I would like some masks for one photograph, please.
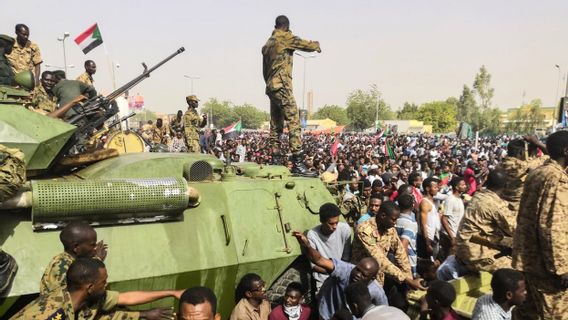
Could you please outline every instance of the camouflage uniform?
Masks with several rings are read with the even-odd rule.
[[[0,144],[0,203],[14,196],[16,193],[26,181],[26,172],[23,152],[18,149],[11,149]]]
[[[199,137],[198,129],[200,126],[202,119],[194,108],[189,108],[185,113],[182,118],[184,129],[185,137],[188,148],[188,152],[198,153],[200,152]]]
[[[385,282],[385,275],[389,275],[401,283],[408,277],[412,277],[411,266],[405,249],[400,240],[394,227],[387,230],[386,234],[382,235],[378,232],[376,219],[372,218],[358,225],[356,232],[356,237],[353,244],[352,253],[352,263],[356,264],[362,259],[370,256],[374,258],[378,261],[380,267],[377,275],[377,279],[382,286]],[[387,256],[390,251],[394,256],[394,263],[390,261]]]
[[[20,47],[20,46],[16,40],[12,52],[6,56],[11,63],[14,74],[16,74],[22,71],[29,70],[35,73],[35,65],[42,63],[42,60],[39,47],[34,43],[28,40],[24,47]]]
[[[469,242],[472,236],[478,236],[488,240],[493,243],[502,245],[510,248],[512,244],[512,238],[515,228],[516,214],[510,210],[507,202],[501,198],[493,191],[487,189],[477,191],[468,206],[459,228],[457,238],[456,257],[465,263],[471,270],[492,272],[498,269],[511,267],[511,259],[508,257],[502,257],[496,260],[494,258],[500,251]]]
[[[49,95],[41,84],[40,86],[35,87],[30,96],[30,102],[25,105],[33,109],[33,111],[38,111],[46,114],[55,111],[57,107],[57,98],[53,95]]]
[[[523,314],[525,318],[536,318],[535,311],[543,319],[564,319],[568,313],[568,292],[560,284],[560,275],[568,273],[568,236],[566,232],[568,228],[568,175],[562,167],[554,160],[549,160],[543,165],[536,169],[527,176],[517,221],[518,226],[514,236],[513,251],[513,267],[524,272],[526,279],[528,295]]]
[[[76,78],[76,80],[86,84],[86,85],[93,86],[94,86],[94,81],[91,75],[90,75],[86,72],[85,72]]]
[[[339,204],[340,209],[347,223],[352,227],[354,227],[356,222],[358,221],[361,216],[367,212],[367,206],[366,202],[362,200],[359,196],[354,194],[350,192],[346,192],[341,196],[339,197],[341,200]]]
[[[183,118],[182,116],[182,118],[178,120],[176,116],[175,118],[170,121],[169,125],[170,135],[173,137],[175,137],[176,133],[179,132],[184,133]]]
[[[544,162],[544,160],[548,159],[548,156],[531,158],[527,161],[519,159],[515,157],[506,157],[499,167],[506,173],[506,182],[502,197],[511,204],[511,208],[514,212],[518,212],[520,199],[523,189],[523,184],[529,171],[533,170]]]
[[[10,319],[41,320],[72,320],[113,319],[134,320],[139,319],[139,312],[131,312],[127,315],[123,313],[121,314],[116,313],[112,314],[110,312],[116,307],[118,302],[119,292],[113,291],[106,291],[104,299],[94,306],[89,307],[85,306],[75,314],[69,292],[65,289],[60,288],[46,295],[41,295],[25,307]]]
[[[75,260],[73,256],[66,252],[62,252],[51,260],[44,273],[40,282],[40,296],[46,296],[66,288],[66,273],[70,266]],[[98,319],[139,319],[139,312],[129,311],[115,311],[103,317],[99,317]],[[115,307],[111,307],[110,309],[102,309],[105,310],[109,310]]]
[[[284,31],[276,28],[262,49],[263,59],[263,74],[266,85],[266,93],[270,100],[270,110],[271,114],[270,129],[270,138],[272,147],[276,147],[280,148],[280,136],[283,132],[285,120],[288,124],[290,148],[292,152],[297,152],[301,151],[301,134],[298,109],[292,91],[292,78],[293,54],[295,50],[310,51],[320,50],[318,42],[303,40],[298,37],[293,35],[290,31]]]

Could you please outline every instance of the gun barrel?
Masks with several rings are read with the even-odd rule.
[[[140,75],[122,86],[111,93],[105,98],[107,101],[111,101],[115,99],[128,90],[132,88],[142,81],[146,78],[149,77],[151,72],[152,72],[179,54],[185,51],[185,47],[180,47],[182,48],[177,49],[174,53],[167,57],[151,68],[146,70]]]

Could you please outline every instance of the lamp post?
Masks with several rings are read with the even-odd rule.
[[[113,85],[113,89],[116,90],[116,86],[117,80],[116,81],[117,75],[116,76],[117,71],[116,70],[120,68],[120,64],[117,62],[113,62],[112,69]]]
[[[305,110],[305,106],[306,88],[306,69],[307,63],[306,65],[306,60],[310,58],[314,58],[317,56],[315,55],[303,55],[297,52],[295,52],[295,54],[303,58],[304,63],[303,64],[304,68],[303,69],[303,92],[302,105],[302,109]]]
[[[184,75],[184,78],[190,79],[190,93],[193,94],[194,94],[193,85],[193,81],[196,80],[201,79],[199,78],[201,77],[197,76]]]
[[[66,56],[65,41],[70,35],[70,33],[68,32],[64,32],[63,36],[58,37],[57,40],[62,42],[63,51],[64,65],[64,70],[67,77],[67,61]]]

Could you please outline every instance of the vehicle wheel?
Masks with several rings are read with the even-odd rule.
[[[306,290],[306,294],[303,302],[311,306],[315,292],[311,289],[315,287],[312,284],[311,268],[308,260],[303,256],[299,256],[292,264],[272,285],[267,291],[267,295],[272,307],[274,307],[281,303],[288,285],[293,282],[298,282],[302,284]]]

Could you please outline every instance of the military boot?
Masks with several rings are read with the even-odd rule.
[[[291,170],[292,174],[300,176],[309,177],[316,177],[318,176],[317,172],[311,171],[309,171],[303,162],[303,154],[302,152],[292,153],[291,159],[293,164],[293,166]]]
[[[8,293],[10,289],[18,268],[17,264],[14,258],[10,255],[0,249],[0,297],[5,297]]]

